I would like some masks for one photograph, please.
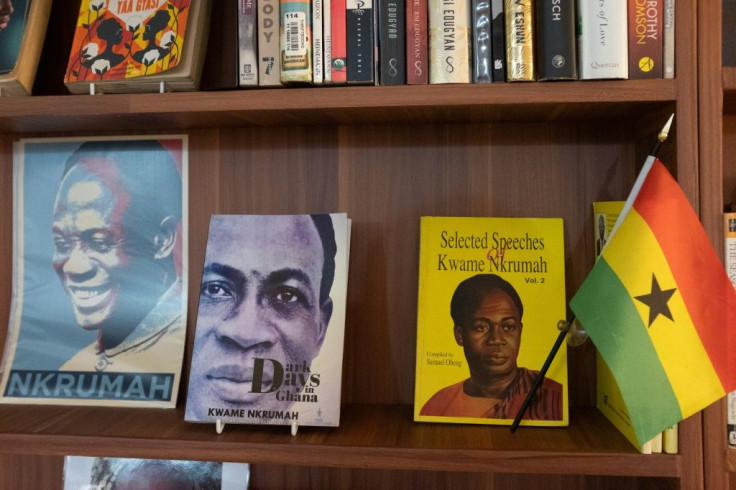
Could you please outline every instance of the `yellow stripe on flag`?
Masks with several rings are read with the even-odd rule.
[[[647,329],[660,361],[669,379],[680,406],[683,417],[691,415],[702,408],[702,399],[715,399],[725,394],[719,380],[694,326],[678,289],[667,302],[673,321],[663,315],[658,315]],[[635,210],[631,209],[621,224],[613,241],[603,250],[603,255],[630,294],[644,325],[649,325],[650,306],[634,298],[650,294],[654,274],[662,291],[678,287],[662,250],[648,225]]]

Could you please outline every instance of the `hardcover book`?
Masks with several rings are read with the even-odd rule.
[[[665,0],[628,0],[628,39],[629,79],[662,78],[664,73],[663,66],[664,4]]]
[[[374,37],[375,23],[373,5],[373,0],[346,0],[346,36],[347,68],[347,84],[375,84],[375,54]]]
[[[534,81],[536,77],[534,50],[535,43],[534,30],[534,16],[532,0],[505,0],[504,8],[506,21],[505,25],[506,41],[507,81]]]
[[[349,221],[344,213],[314,215],[214,215],[211,219],[201,286],[185,416],[189,422],[221,422],[247,424],[339,426],[341,380],[349,250]]]
[[[429,82],[428,49],[427,43],[428,41],[428,21],[427,0],[406,0],[406,16],[407,84],[413,85],[418,84],[426,84]]]
[[[346,0],[331,0],[331,76],[333,84],[345,84],[347,80],[347,57],[346,4]]]
[[[293,84],[312,84],[312,38],[311,15],[311,0],[280,0],[280,13],[281,18],[280,27],[281,77],[281,82],[286,85]]]
[[[537,39],[536,64],[539,81],[556,80],[574,80],[578,78],[577,67],[575,24],[576,20],[575,11],[575,0],[538,0],[535,4],[535,17],[537,29]]]
[[[566,317],[563,224],[559,218],[514,218],[422,217],[420,243],[416,375],[414,417],[415,421],[511,425],[539,373],[559,333],[558,322]],[[550,426],[567,426],[568,419],[567,350],[562,344],[522,420],[521,425]]]
[[[257,24],[257,13],[256,0],[239,0],[238,13],[239,37],[238,35],[239,55],[239,83],[240,87],[255,87],[259,86],[258,79]]]
[[[187,302],[187,228],[188,218],[187,139],[184,135],[83,138],[24,139],[15,144],[14,165],[13,296],[0,381],[0,403],[153,407],[173,408],[176,403],[185,343]]]
[[[276,87],[281,86],[280,71],[281,73],[280,38],[279,27],[280,23],[279,12],[279,4],[278,0],[257,0],[258,10],[258,62],[259,76],[258,78],[259,86],[266,87]]]
[[[578,53],[579,61],[578,66],[580,79],[624,79],[628,78],[627,0],[600,0],[595,3],[588,0],[577,0],[578,32]]]
[[[494,83],[506,82],[506,49],[505,26],[504,0],[490,0],[491,16],[491,28],[492,74],[492,79]]]
[[[473,45],[472,49],[473,57],[473,83],[489,83],[492,81],[491,68],[491,45],[490,0],[472,0],[472,35]]]
[[[404,0],[379,0],[378,4],[379,52],[378,58],[379,62],[379,85],[406,85],[406,21],[405,16],[406,8]]]
[[[156,489],[247,490],[250,478],[250,466],[246,463],[214,462],[152,459],[99,457],[65,456],[64,461],[63,490],[150,489]]]
[[[470,83],[472,67],[471,55],[472,43],[471,5],[469,1],[463,0],[428,0],[429,56],[429,84]]]
[[[77,94],[91,93],[158,92],[163,81],[166,90],[177,91],[192,91],[198,89],[207,41],[210,2],[206,0],[167,0],[151,2],[82,0],[64,81],[70,92]]]
[[[14,0],[0,5],[0,96],[18,96],[31,94],[42,49],[51,6],[51,0]]]

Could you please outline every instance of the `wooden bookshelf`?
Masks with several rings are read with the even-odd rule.
[[[21,137],[186,132],[190,137],[189,316],[183,387],[191,354],[198,290],[209,218],[212,213],[263,213],[348,212],[353,221],[344,364],[342,421],[337,429],[302,428],[295,438],[279,427],[228,426],[220,436],[211,426],[183,423],[184,392],[175,411],[0,405],[0,475],[0,488],[59,488],[62,455],[74,454],[240,461],[252,462],[254,488],[304,487],[543,488],[704,488],[709,416],[693,415],[680,425],[680,455],[641,455],[595,410],[595,351],[590,343],[569,351],[571,417],[568,428],[521,428],[513,435],[506,427],[413,423],[413,406],[419,216],[562,216],[565,226],[567,298],[579,287],[593,263],[591,202],[625,198],[663,122],[675,111],[675,129],[660,155],[696,208],[712,214],[699,142],[698,81],[698,6],[677,3],[677,79],[660,80],[400,87],[352,87],[123,95],[70,96],[58,85],[59,59],[66,57],[63,21],[52,27],[34,97],[2,100],[0,116],[0,227],[12,230],[12,142]],[[0,318],[8,318],[12,288],[10,273],[0,275]],[[12,235],[0,236],[0,270],[12,270]],[[5,324],[0,324],[0,350],[5,342]],[[65,18],[58,1],[53,12]]]

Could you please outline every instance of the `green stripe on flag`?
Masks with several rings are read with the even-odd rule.
[[[679,422],[682,418],[679,404],[643,322],[628,291],[608,263],[601,257],[597,261],[591,272],[570,303],[571,308],[587,332],[613,373],[625,402],[638,440],[640,444],[647,442],[669,425]]]

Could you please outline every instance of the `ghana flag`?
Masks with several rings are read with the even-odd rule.
[[[730,355],[736,319],[736,293],[696,214],[679,186],[659,160],[649,156],[642,170],[601,255],[581,287],[571,300],[570,306],[613,373],[627,407],[638,443],[643,444],[668,427],[697,412],[736,388],[733,362]]]

